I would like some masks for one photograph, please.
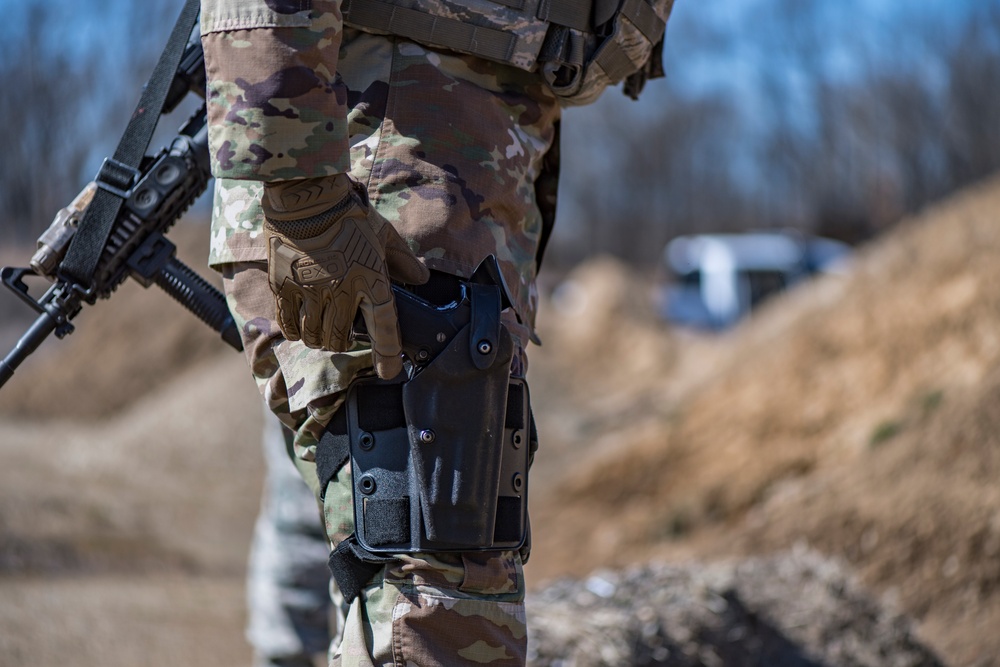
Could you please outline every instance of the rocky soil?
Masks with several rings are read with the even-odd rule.
[[[584,580],[563,579],[537,592],[529,601],[532,629],[529,648],[533,665],[590,667],[622,665],[685,667],[710,667],[756,665],[772,667],[817,667],[824,665],[867,667],[938,667],[943,664],[915,638],[909,620],[888,611],[863,591],[846,571],[822,555],[802,549],[781,554],[726,563],[676,565],[655,563],[631,566],[621,571],[597,571]]]

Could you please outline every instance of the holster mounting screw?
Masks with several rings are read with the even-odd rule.
[[[492,346],[489,341],[484,339],[479,342],[477,348],[480,354],[487,355],[492,351]]]
[[[429,444],[434,442],[436,438],[436,435],[433,430],[425,429],[420,432],[419,436],[421,441],[425,444]]]
[[[367,495],[374,493],[376,486],[375,479],[369,475],[364,475],[359,481],[360,490]]]
[[[523,484],[523,478],[521,473],[515,473],[512,480],[513,487],[517,492],[521,491]]]
[[[371,433],[363,432],[359,438],[359,444],[362,449],[367,451],[370,450],[374,447],[375,441],[374,437]]]
[[[425,349],[421,349],[417,352],[416,356],[419,361],[426,361],[429,357],[429,351]]]
[[[520,447],[522,443],[523,439],[522,435],[520,431],[515,431],[512,436],[512,442],[515,449]]]

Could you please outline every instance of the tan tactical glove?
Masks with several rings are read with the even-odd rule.
[[[349,349],[352,324],[358,311],[362,313],[371,341],[376,371],[381,378],[392,379],[402,370],[400,335],[389,276],[407,284],[423,284],[430,276],[389,222],[369,205],[364,188],[344,173],[334,176],[269,184],[265,185],[262,201],[268,245],[268,265],[270,286],[276,297],[279,325],[287,340],[302,340],[307,347],[339,352]]]

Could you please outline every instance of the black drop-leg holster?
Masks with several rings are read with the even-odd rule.
[[[455,281],[455,297],[440,306],[412,293],[395,288],[407,372],[392,382],[368,377],[353,382],[346,401],[317,449],[317,467],[323,489],[347,460],[351,460],[355,532],[331,556],[331,569],[348,600],[395,553],[522,549],[528,533],[527,500],[528,467],[535,444],[526,382],[509,374],[515,345],[499,314],[511,303],[492,257],[467,281]]]

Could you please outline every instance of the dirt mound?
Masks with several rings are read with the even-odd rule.
[[[915,639],[908,621],[874,602],[839,565],[813,552],[799,550],[764,558],[723,564],[645,565],[618,572],[599,572],[584,581],[563,580],[528,598],[528,612],[532,633],[529,639],[530,664],[540,667],[570,664],[580,667],[607,665],[652,665],[682,667],[765,665],[769,667],[818,667],[822,665],[850,665],[858,667],[939,667],[942,663]]]
[[[219,352],[225,345],[216,334],[156,287],[145,289],[129,278],[111,298],[86,307],[74,321],[77,330],[62,341],[52,335],[16,372],[0,394],[0,415],[27,417],[55,417],[91,420],[108,416],[171,381],[177,374]],[[219,284],[214,273],[207,269],[207,221],[180,223],[169,236],[178,247],[178,256],[209,280]],[[30,324],[34,312],[8,294],[3,294],[0,310],[4,322],[0,329],[1,355],[5,355]],[[7,252],[3,259],[13,265],[26,265],[31,253],[27,249],[19,254]],[[38,280],[35,284],[41,289],[43,281]]]
[[[572,375],[561,380],[560,400],[599,403],[605,392],[627,407],[624,418],[596,413],[574,434],[598,453],[584,470],[571,471],[555,489],[535,499],[536,552],[533,575],[541,579],[567,569],[581,574],[598,565],[621,565],[655,555],[681,557],[764,552],[805,541],[858,567],[865,584],[898,599],[903,609],[923,621],[922,631],[944,655],[962,665],[1000,653],[1000,638],[992,630],[1000,619],[1000,500],[995,481],[1000,473],[997,397],[1000,390],[1000,224],[1000,182],[995,179],[921,215],[861,253],[848,276],[824,279],[777,300],[744,327],[725,338],[706,342],[673,337],[676,347],[658,363],[650,356],[634,387],[608,386],[601,372],[578,362]],[[548,424],[542,407],[538,410],[543,443],[551,431],[561,438],[565,427]],[[548,335],[553,349],[560,354],[559,337]],[[617,331],[626,341],[631,334],[626,323]],[[544,359],[532,372],[544,373]]]
[[[240,355],[223,352],[179,374],[108,418],[83,424],[80,420],[0,418],[0,663],[6,667],[71,664],[89,667],[250,664],[250,652],[243,639],[245,562],[261,484],[260,438],[263,408]]]

